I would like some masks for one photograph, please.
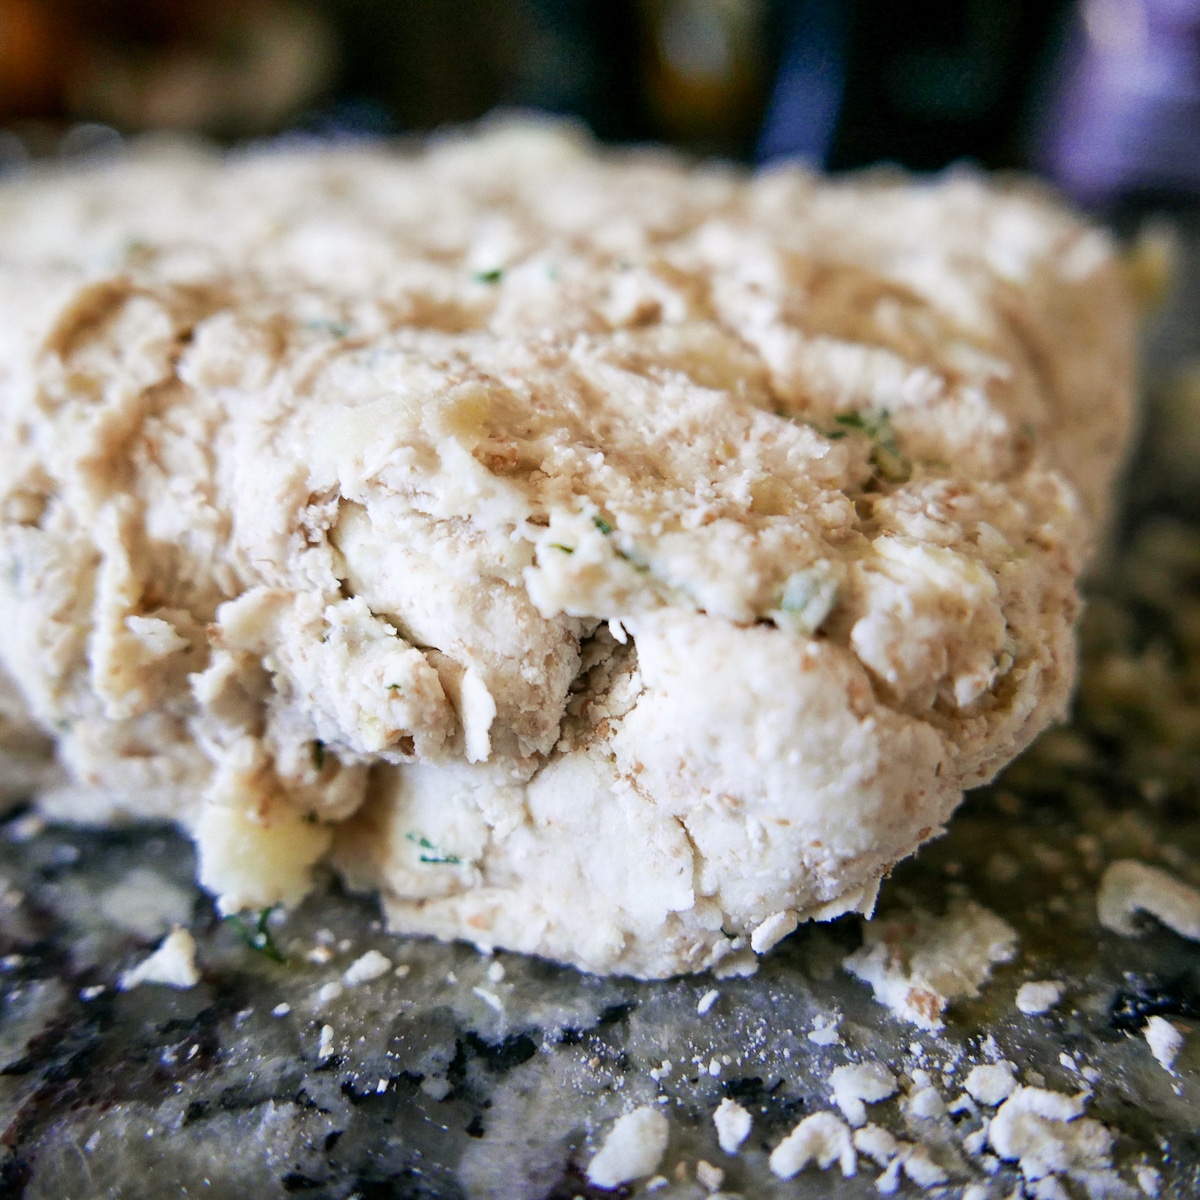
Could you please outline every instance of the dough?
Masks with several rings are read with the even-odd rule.
[[[764,952],[802,920],[870,906],[882,874],[943,826],[965,789],[987,781],[1065,708],[1072,683],[1078,574],[1106,519],[1106,496],[1130,429],[1133,324],[1107,239],[1032,190],[959,173],[917,184],[886,173],[827,183],[793,167],[750,176],[653,152],[601,153],[565,129],[517,123],[443,139],[421,154],[294,144],[221,158],[175,148],[31,178],[0,190],[0,661],[24,705],[4,720],[54,737],[61,775],[47,775],[38,802],[50,816],[94,823],[169,817],[196,837],[201,878],[225,911],[299,901],[326,860],[354,887],[380,891],[392,928],[541,954],[593,971],[659,977],[713,966],[732,953]]]

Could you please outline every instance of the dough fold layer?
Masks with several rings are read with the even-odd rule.
[[[602,153],[562,128],[510,124],[443,140],[407,158],[387,149],[288,147],[225,158],[164,151],[9,185],[0,192],[0,760],[50,815],[90,823],[172,818],[197,839],[201,878],[225,911],[299,901],[327,861],[354,887],[381,891],[392,928],[546,955],[591,971],[662,977],[768,949],[803,919],[870,907],[881,875],[944,825],[965,789],[987,781],[1065,708],[1073,680],[1078,575],[1107,518],[1106,498],[1131,422],[1133,321],[1107,239],[1034,191],[959,174],[919,183],[872,175],[830,183],[791,167],[750,177],[653,153]]]

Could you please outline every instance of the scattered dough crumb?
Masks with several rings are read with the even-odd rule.
[[[348,987],[354,987],[362,983],[372,981],[387,973],[392,967],[392,961],[377,950],[371,949],[353,962],[343,974],[343,983]]]
[[[795,913],[788,911],[780,911],[769,916],[754,929],[751,935],[751,947],[755,954],[764,954],[795,930],[798,924],[798,919]]]
[[[1183,1033],[1174,1025],[1163,1017],[1155,1015],[1149,1018],[1143,1030],[1143,1035],[1154,1057],[1165,1070],[1174,1075],[1174,1062],[1184,1042]]]
[[[614,1124],[600,1149],[587,1167],[587,1179],[595,1186],[606,1189],[614,1189],[622,1184],[654,1174],[666,1150],[669,1133],[668,1120],[657,1107],[643,1106],[619,1118]]]
[[[1098,918],[1102,926],[1126,936],[1139,936],[1140,931],[1133,918],[1137,912],[1148,913],[1178,934],[1193,941],[1200,941],[1200,891],[1184,883],[1162,869],[1132,860],[1122,860],[1109,865],[1102,878],[1097,899]]]
[[[1159,1196],[1161,1185],[1161,1175],[1158,1170],[1147,1165],[1143,1165],[1136,1168],[1135,1177],[1142,1192],[1153,1200]]]
[[[722,1187],[725,1177],[724,1170],[704,1160],[698,1160],[696,1167],[696,1177],[698,1182],[710,1192],[715,1192]]]
[[[315,1002],[318,1006],[323,1007],[340,997],[344,990],[343,984],[335,980],[322,985],[317,991],[315,998]]]
[[[878,1166],[886,1166],[898,1153],[900,1144],[895,1137],[882,1127],[872,1124],[868,1124],[854,1132],[853,1140],[856,1150],[875,1161]]]
[[[841,1044],[841,1037],[839,1029],[840,1017],[829,1018],[819,1014],[814,1020],[812,1029],[807,1035],[807,1039],[818,1045],[825,1046]]]
[[[935,1161],[926,1146],[897,1142],[897,1152],[884,1172],[876,1181],[875,1188],[883,1195],[893,1195],[899,1188],[901,1172],[921,1188],[928,1188],[946,1182],[949,1176],[945,1169]]]
[[[969,1073],[964,1085],[969,1095],[980,1104],[990,1107],[998,1105],[1008,1098],[1017,1088],[1011,1063],[1001,1062],[995,1064],[975,1066]]]
[[[946,1115],[947,1111],[945,1104],[941,1096],[933,1086],[923,1086],[914,1091],[909,1097],[905,1105],[907,1113],[914,1118],[925,1120],[936,1120]]]
[[[901,1156],[901,1161],[904,1172],[912,1182],[923,1188],[927,1188],[946,1182],[949,1177],[945,1169],[934,1160],[928,1148],[922,1145],[915,1145],[903,1152]]]
[[[791,1179],[812,1162],[822,1170],[826,1170],[837,1161],[844,1177],[852,1177],[857,1171],[857,1160],[849,1128],[838,1118],[829,1112],[817,1112],[802,1120],[771,1154],[769,1161],[770,1170],[779,1178]]]
[[[287,1016],[291,1011],[291,1005],[285,1002],[278,1004],[271,1010],[273,1016],[280,1017]]]
[[[981,1126],[964,1137],[962,1141],[963,1149],[972,1156],[978,1156],[986,1149],[988,1128],[991,1120],[985,1118]]]
[[[482,1000],[498,1014],[503,1015],[505,1010],[504,1009],[503,1001],[493,992],[478,986],[472,988],[472,993]]]
[[[1017,1161],[1026,1180],[1037,1181],[1047,1176],[1111,1167],[1109,1156],[1114,1139],[1113,1133],[1097,1120],[1084,1117],[1085,1094],[1069,1095],[1033,1087],[1018,1087],[1001,1106],[989,1125],[989,1143],[1002,1160]]]
[[[715,1112],[713,1118],[720,1147],[726,1154],[735,1155],[749,1135],[752,1127],[752,1118],[748,1110],[733,1100],[727,1098],[722,1100]]]
[[[332,1026],[326,1024],[321,1027],[319,1038],[317,1054],[318,1061],[322,1061],[329,1058],[333,1052],[333,1031]]]
[[[908,915],[878,919],[865,927],[863,946],[843,962],[847,971],[872,987],[877,998],[898,1016],[930,1031],[943,1028],[943,1009],[955,999],[977,997],[981,986],[990,978],[992,965],[1013,959],[1018,938],[1014,929],[998,916],[971,900],[955,900],[942,918],[918,910]]]
[[[708,989],[701,997],[697,1005],[697,1012],[702,1015],[707,1014],[711,1009],[719,997],[720,993],[717,989]]]
[[[155,983],[186,990],[196,985],[200,978],[195,962],[196,945],[192,936],[186,929],[176,926],[154,953],[137,966],[122,973],[118,986],[121,991],[128,991],[144,983]]]
[[[1063,985],[1057,981],[1033,981],[1021,985],[1016,995],[1016,1007],[1025,1015],[1041,1015],[1053,1008],[1061,999],[1063,992]]]
[[[863,1063],[838,1067],[831,1074],[829,1080],[833,1099],[851,1126],[860,1127],[866,1124],[866,1104],[879,1102],[893,1095],[897,1089],[896,1077],[879,1063]]]
[[[162,937],[166,930],[187,921],[192,907],[191,892],[167,881],[155,870],[138,866],[132,870],[117,884],[104,890],[98,898],[99,909],[108,920],[148,941]]]

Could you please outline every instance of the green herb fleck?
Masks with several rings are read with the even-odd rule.
[[[322,319],[316,319],[305,322],[307,329],[317,332],[325,332],[336,338],[345,337],[350,331],[350,325],[344,322]]]
[[[608,523],[604,518],[598,515],[594,515],[592,519],[595,526],[600,532],[606,536],[611,535],[613,531],[613,526]]]
[[[839,588],[837,579],[823,560],[820,564],[793,573],[786,580],[782,590],[778,610],[770,616],[781,629],[809,636],[816,633],[835,605]]]
[[[837,415],[835,419],[840,426],[865,433],[873,442],[871,461],[884,479],[897,483],[904,482],[911,476],[912,465],[902,453],[897,442],[888,411],[885,409],[876,414],[856,412]]]
[[[475,273],[473,277],[476,282],[486,284],[494,284],[499,282],[503,278],[504,272],[504,268],[495,268],[488,270]]]
[[[263,954],[273,961],[281,964],[287,961],[274,942],[268,923],[271,915],[277,906],[273,905],[263,909],[259,912],[253,924],[248,923],[243,914],[233,914],[225,918],[232,923],[242,939],[253,949]]]
[[[548,543],[550,547],[558,550],[569,555],[574,553],[574,548],[565,545],[560,543]]]
[[[614,547],[615,554],[621,559],[627,562],[637,571],[644,574],[650,572],[650,564],[636,551],[625,551],[618,547]]]
[[[313,742],[312,757],[314,768],[319,772],[323,770],[325,763],[325,747],[323,741],[317,740]]]
[[[866,432],[870,432],[870,427],[862,413],[856,412],[838,414],[835,418],[836,423],[847,428],[854,429]]]
[[[408,832],[405,838],[423,850],[429,852],[419,854],[419,862],[433,864],[458,865],[461,860],[456,856],[442,853],[433,843],[426,838],[413,832]]]
[[[398,683],[390,683],[386,685],[386,689],[390,692],[394,692],[402,690],[402,686]]]

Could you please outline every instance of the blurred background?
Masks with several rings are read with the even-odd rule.
[[[794,155],[836,169],[889,161],[927,170],[965,159],[990,167],[1036,167],[1087,203],[1105,208],[1135,194],[1188,192],[1200,186],[1200,0],[640,0],[0,0],[0,162],[12,167],[26,153],[97,151],[121,135],[149,129],[186,130],[225,140],[298,129],[317,134],[405,134],[472,119],[498,106],[542,109],[577,116],[604,140],[665,141],[695,152],[757,162]]]
[[[756,164],[794,157],[833,170],[890,162],[923,171],[958,163],[1036,171],[1131,240],[1130,277],[1147,304],[1159,301],[1146,338],[1154,471],[1133,470],[1134,491],[1200,512],[1200,49],[1200,0],[496,0],[0,0],[0,173],[19,173],[31,159],[115,153],[130,134],[166,130],[227,142],[274,136],[359,137],[413,134],[476,118],[500,106],[574,115],[604,141],[663,141],[688,151]]]

